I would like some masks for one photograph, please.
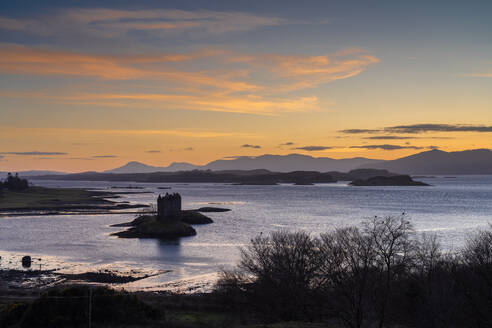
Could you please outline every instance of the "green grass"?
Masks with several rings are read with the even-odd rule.
[[[24,191],[6,191],[0,192],[0,209],[55,209],[73,205],[88,204],[86,205],[103,204],[103,200],[94,198],[93,196],[98,194],[97,192],[93,192],[81,189],[69,189],[53,188],[31,187]]]

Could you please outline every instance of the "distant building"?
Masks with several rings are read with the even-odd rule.
[[[158,219],[164,221],[176,221],[180,220],[181,216],[181,197],[179,193],[173,193],[171,194],[167,193],[163,196],[159,195],[157,201],[157,211]]]

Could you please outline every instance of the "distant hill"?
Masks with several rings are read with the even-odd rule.
[[[136,161],[132,161],[122,166],[117,168],[104,171],[103,173],[113,173],[117,174],[128,173],[145,173],[162,172],[185,171],[198,169],[202,167],[188,163],[182,162],[184,163],[172,163],[171,165],[164,167],[153,166],[149,165]]]
[[[68,173],[64,172],[61,172],[49,170],[28,170],[30,171],[10,172],[13,174],[17,173],[22,177],[29,177],[45,175],[64,175]],[[0,179],[2,179],[6,178],[9,172],[6,172],[0,171]]]
[[[385,169],[392,172],[397,172],[401,174],[414,174],[454,175],[463,174],[492,174],[492,151],[488,149],[471,150],[455,152],[447,152],[439,150],[432,150],[423,152],[399,159],[366,165],[362,165],[361,168],[368,168]]]
[[[140,162],[134,161],[132,161],[122,166],[117,168],[104,171],[103,173],[113,173],[117,174],[128,173],[149,173],[161,171],[166,171],[166,167],[161,167],[151,166]]]
[[[457,152],[447,152],[439,150],[431,150],[394,160],[382,160],[362,158],[334,159],[326,157],[314,157],[300,154],[280,155],[264,155],[253,157],[244,156],[231,159],[220,159],[201,166],[184,162],[174,163],[166,167],[153,166],[134,161],[117,168],[105,171],[102,173],[125,174],[164,172],[174,172],[198,170],[225,171],[236,174],[243,174],[238,171],[265,170],[280,173],[299,171],[313,171],[331,173],[335,179],[342,180],[347,178],[341,173],[359,169],[379,169],[400,174],[423,175],[429,174],[436,175],[481,174],[492,174],[492,151],[488,149],[477,149]],[[22,176],[28,177],[67,174],[62,172],[52,171],[26,171],[18,173]],[[0,178],[5,177],[8,172],[0,172]],[[360,171],[356,174],[364,178],[364,171]],[[373,175],[375,171],[369,171],[367,175]]]
[[[369,159],[365,158],[333,159],[326,157],[319,157],[317,158],[305,155],[298,154],[280,155],[267,155],[269,154],[255,157],[240,157],[230,160],[217,160],[209,163],[201,168],[213,170],[243,170],[264,169],[276,172],[307,171],[316,171],[320,172],[335,171],[344,171],[346,172],[364,165],[371,165],[380,162],[380,160]]]
[[[195,165],[188,163],[173,163],[166,167],[160,167],[147,165],[139,162],[130,162],[121,167],[106,171],[103,173],[140,173],[163,172],[170,172],[194,170],[194,169],[220,171],[229,170],[250,170],[263,169],[275,172],[310,171],[326,172],[329,171],[349,171],[360,167],[364,165],[370,165],[381,162],[380,160],[362,158],[334,159],[326,157],[321,157],[317,158],[305,155],[294,154],[288,155],[263,155],[255,157],[240,157],[233,159],[226,159],[216,160],[202,166]]]

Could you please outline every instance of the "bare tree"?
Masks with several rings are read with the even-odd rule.
[[[464,291],[465,299],[466,303],[469,307],[471,316],[475,322],[475,326],[480,327],[492,327],[492,230],[481,231],[468,239],[461,253],[464,272],[458,278],[460,284]]]
[[[412,224],[407,220],[406,216],[403,214],[399,216],[375,217],[363,223],[364,228],[364,232],[370,240],[375,253],[375,261],[379,275],[378,291],[375,299],[379,308],[378,313],[378,327],[383,328],[386,318],[386,313],[388,306],[388,302],[391,292],[393,281],[400,275],[404,274],[411,263],[413,247],[410,237],[413,232]]]
[[[358,328],[363,327],[368,318],[370,303],[371,273],[375,259],[375,254],[371,239],[367,235],[363,235],[358,228],[354,227],[338,229],[332,232],[321,235],[321,244],[320,248],[323,260],[320,270],[320,278],[322,287],[331,291],[336,299],[336,308],[341,318],[346,325],[352,328]]]
[[[264,300],[270,299],[271,306],[278,302],[284,317],[293,319],[296,315],[309,316],[309,306],[312,302],[309,297],[316,277],[319,264],[319,252],[318,241],[305,232],[295,232],[279,231],[267,236],[259,236],[253,239],[248,247],[241,249],[241,258],[239,267],[248,274],[254,277]]]

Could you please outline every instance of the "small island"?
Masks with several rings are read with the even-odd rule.
[[[113,225],[113,227],[130,227],[129,229],[111,234],[121,238],[148,238],[173,239],[181,237],[192,236],[196,235],[196,230],[190,225],[201,224],[206,224],[213,223],[213,220],[196,210],[182,210],[181,205],[181,195],[178,193],[171,194],[167,193],[163,198],[160,194],[157,199],[157,215],[141,215],[131,222]]]
[[[430,185],[423,182],[413,180],[410,176],[406,175],[398,175],[394,176],[381,176],[371,177],[367,179],[358,179],[351,182],[350,185],[357,186],[428,186]]]

